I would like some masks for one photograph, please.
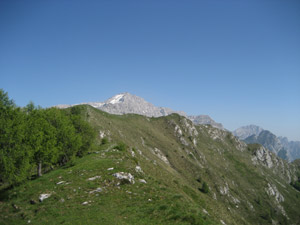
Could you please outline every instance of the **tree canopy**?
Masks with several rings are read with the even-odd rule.
[[[91,146],[95,136],[95,132],[87,122],[82,119],[78,111],[74,110],[68,111],[55,108],[44,109],[36,107],[32,101],[24,108],[17,107],[4,90],[0,89],[0,182],[12,185],[19,183],[31,177],[36,171],[36,175],[41,176],[43,172],[52,167],[64,165],[76,156],[83,156]]]

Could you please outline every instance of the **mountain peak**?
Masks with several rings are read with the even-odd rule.
[[[207,115],[189,116],[183,111],[175,111],[169,108],[163,107],[158,107],[147,101],[141,97],[132,94],[127,92],[123,92],[116,95],[103,102],[96,102],[80,103],[83,104],[87,104],[92,106],[103,111],[113,114],[121,115],[130,113],[135,114],[143,115],[149,117],[157,117],[166,116],[171,114],[176,113],[189,119],[195,124],[209,124],[215,127],[220,129],[224,129],[222,124],[216,122]],[[62,108],[66,108],[74,105],[59,105],[55,107]]]

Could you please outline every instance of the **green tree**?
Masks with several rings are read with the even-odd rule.
[[[76,107],[72,107],[70,111],[70,117],[75,128],[77,134],[80,136],[82,141],[82,145],[81,146],[76,154],[76,155],[80,157],[86,154],[91,147],[96,136],[96,131],[91,127],[89,123],[83,120],[82,117],[81,107],[79,106],[74,106]]]
[[[30,163],[31,153],[28,149],[25,142],[25,116],[20,109],[16,107],[12,100],[10,100],[7,94],[0,88],[0,180],[5,183],[12,184],[18,183],[30,176],[31,165]]]
[[[54,164],[57,159],[57,147],[56,149],[57,144],[56,135],[57,131],[47,120],[45,114],[45,110],[33,110],[28,117],[27,126],[27,143],[30,147],[30,151],[33,152],[33,160],[37,167],[37,175],[42,177],[42,172],[43,166],[48,165]]]
[[[74,158],[76,154],[79,150],[82,145],[82,140],[81,136],[77,133],[72,121],[66,114],[63,110],[53,108],[46,110],[48,120],[56,130],[57,131],[56,136],[57,141],[58,157],[58,162],[61,166],[65,164],[70,160]]]

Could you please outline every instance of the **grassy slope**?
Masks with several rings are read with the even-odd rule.
[[[182,117],[175,115],[159,118],[146,118],[142,116],[134,115],[117,116],[108,114],[87,106],[80,106],[82,110],[82,116],[86,119],[99,131],[104,131],[111,140],[107,145],[100,145],[100,137],[94,147],[93,153],[76,161],[73,167],[57,169],[37,179],[10,190],[2,190],[0,200],[0,224],[25,224],[30,220],[32,224],[221,224],[220,220],[230,224],[269,224],[274,220],[282,223],[297,224],[300,220],[298,211],[300,204],[300,194],[283,180],[269,170],[259,166],[254,166],[250,160],[251,152],[237,150],[235,141],[230,135],[223,131],[224,137],[220,139],[212,140],[210,133],[214,128],[206,126],[198,126],[197,145],[193,146],[192,138]],[[285,188],[280,185],[276,185],[280,193],[286,198],[282,204],[289,217],[289,221],[278,211],[278,207],[273,198],[267,195],[265,189],[270,182],[283,184]],[[112,174],[121,171],[130,173],[134,175],[136,183],[117,186],[118,181]],[[121,141],[125,143],[131,148],[125,151],[114,151],[114,145]],[[184,145],[174,130],[176,124],[180,126],[188,146]],[[154,148],[158,148],[171,164],[166,164],[153,153]],[[38,197],[42,193],[52,193],[51,197],[39,204]],[[210,189],[209,193],[205,194],[200,191],[203,181],[207,183]],[[220,188],[228,187],[229,191],[225,195],[220,194]],[[135,171],[136,165],[140,165],[144,173],[139,173]],[[88,193],[99,187],[104,190],[99,193]],[[91,181],[86,180],[95,176],[101,176],[101,178]],[[137,179],[145,179],[147,184],[140,183]],[[37,204],[30,204],[30,200],[35,200]],[[57,186],[58,181],[67,181]],[[135,156],[130,152],[134,148]],[[90,202],[86,205],[81,204],[86,201]],[[108,171],[111,166],[114,170]]]

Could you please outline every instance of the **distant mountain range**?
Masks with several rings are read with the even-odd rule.
[[[122,93],[114,96],[103,102],[92,102],[76,104],[77,105],[87,104],[106,112],[119,115],[133,113],[131,114],[136,114],[143,115],[149,117],[157,117],[166,116],[171,114],[176,113],[185,117],[191,120],[195,124],[208,124],[212,126],[220,129],[224,129],[222,124],[216,122],[211,118],[207,115],[188,116],[184,111],[175,111],[169,108],[163,107],[157,107],[138,96],[127,93]],[[62,108],[67,108],[75,105],[58,105],[55,107]]]
[[[119,115],[128,114],[137,114],[149,117],[158,117],[165,116],[176,113],[190,119],[195,125],[204,124],[208,124],[219,129],[225,130],[224,129],[223,125],[214,121],[212,118],[207,115],[188,115],[183,111],[177,111],[164,107],[158,107],[138,96],[127,93],[120,93],[103,102],[91,102],[76,104],[77,105],[87,104],[106,112]],[[237,129],[232,133],[247,143],[258,143],[273,152],[278,156],[289,161],[292,161],[300,157],[300,141],[290,141],[285,137],[278,137],[269,131],[255,125],[248,125]],[[58,108],[67,108],[73,106],[73,105],[57,105]]]
[[[233,134],[241,139],[247,143],[258,143],[262,145],[266,148],[273,152],[278,156],[289,161],[292,161],[298,158],[300,158],[300,142],[298,141],[290,141],[285,137],[278,137],[274,134],[267,130],[255,125],[247,125],[249,126],[244,126],[239,128],[234,131],[233,130]]]

